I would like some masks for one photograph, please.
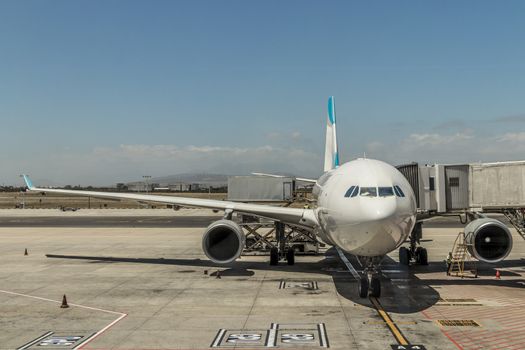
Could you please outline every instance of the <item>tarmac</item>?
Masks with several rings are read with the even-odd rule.
[[[514,232],[514,250],[505,262],[495,265],[478,264],[478,278],[446,276],[444,260],[462,226],[447,219],[441,224],[424,226],[424,246],[428,249],[430,266],[401,267],[397,262],[397,251],[383,261],[382,296],[378,299],[358,298],[356,280],[336,250],[331,248],[317,256],[297,256],[295,265],[270,266],[266,256],[245,256],[230,266],[219,266],[209,262],[201,250],[203,227],[218,214],[208,211],[170,211],[175,216],[144,214],[132,219],[139,211],[129,210],[104,213],[60,213],[53,218],[49,214],[3,215],[0,226],[0,349],[201,349],[224,348],[249,349],[265,348],[302,349],[525,349],[525,259],[525,241]],[[359,268],[352,256],[346,256],[355,269]],[[69,308],[60,308],[65,294]],[[496,279],[496,269],[500,271],[502,278]],[[439,320],[452,321],[442,325]]]

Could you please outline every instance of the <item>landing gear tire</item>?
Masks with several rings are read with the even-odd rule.
[[[279,253],[277,248],[271,248],[270,253],[270,265],[274,266],[278,265],[279,257]]]
[[[419,247],[417,253],[417,259],[419,264],[422,265],[428,265],[428,254],[426,248]]]
[[[381,294],[381,283],[379,277],[374,277],[376,276],[372,277],[370,284],[370,296],[374,297],[379,298]]]
[[[289,248],[286,253],[287,264],[290,265],[294,265],[295,261],[295,250],[293,248]]]
[[[402,265],[408,266],[410,261],[410,254],[409,250],[405,247],[400,247],[399,250],[399,263]]]
[[[367,276],[361,276],[359,283],[359,289],[358,287],[359,295],[361,298],[365,298],[368,296],[369,286],[369,282]]]

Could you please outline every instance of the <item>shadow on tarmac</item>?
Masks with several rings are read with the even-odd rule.
[[[445,264],[441,262],[433,262],[426,266],[402,266],[387,256],[382,263],[383,274],[382,279],[382,294],[380,300],[385,311],[403,314],[419,312],[428,308],[440,301],[440,294],[434,287],[449,285],[465,286],[490,285],[524,289],[525,279],[520,279],[505,280],[504,277],[521,276],[511,271],[501,271],[502,279],[482,279],[470,277],[446,277],[445,272]],[[270,266],[267,262],[239,260],[227,265],[216,264],[208,260],[194,259],[136,258],[46,254],[48,258],[85,260],[95,263],[128,263],[157,264],[183,266],[216,268],[216,271],[210,272],[210,276],[216,277],[219,270],[221,277],[247,277],[255,275],[253,270],[275,270],[293,273],[321,273],[331,276],[337,291],[340,295],[356,304],[372,308],[374,307],[368,298],[359,298],[357,290],[358,286],[357,281],[348,271],[339,258],[336,250],[332,248],[327,251],[323,260],[316,262],[301,262],[292,266],[284,264],[277,266]],[[505,261],[492,265],[478,263],[478,276],[495,276],[497,269],[513,267],[525,267],[525,258]],[[443,279],[419,279],[416,274],[433,273],[443,272]],[[349,255],[349,259],[355,267],[360,267],[355,258]]]

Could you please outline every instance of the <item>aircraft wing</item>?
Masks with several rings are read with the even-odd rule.
[[[114,199],[125,199],[138,201],[159,203],[176,205],[186,207],[207,208],[247,214],[263,217],[283,222],[312,228],[318,225],[317,219],[313,209],[306,209],[282,207],[226,201],[181,197],[142,194],[87,191],[44,188],[35,187],[30,179],[27,175],[22,175],[27,186],[30,191],[53,193],[81,196]]]
[[[283,178],[288,176],[273,174],[261,173],[257,172],[253,172],[252,175],[268,177]],[[298,181],[310,183],[314,183],[314,184],[318,181],[315,179],[306,178],[300,177],[296,177],[294,178]]]

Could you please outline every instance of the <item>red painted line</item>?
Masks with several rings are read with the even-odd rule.
[[[465,349],[461,346],[450,336],[443,330],[441,330],[444,335],[445,335],[458,349],[463,350]]]
[[[469,337],[470,338],[476,340],[483,340],[488,338],[493,339],[498,339],[502,337],[500,336],[505,336],[505,337],[509,335],[509,333],[513,333],[518,332],[523,329],[523,325],[520,325],[507,329],[499,331],[489,331],[479,330],[479,336],[474,334]],[[524,335],[520,333],[519,335]]]
[[[506,350],[508,347],[515,346],[519,346],[525,344],[525,339],[522,339],[516,342],[509,342],[505,343],[506,347],[505,346]],[[523,350],[523,347],[522,348]]]
[[[509,314],[509,310],[499,310],[495,311],[487,310],[479,310],[475,311],[471,310],[460,310],[462,311],[443,312],[442,314],[447,316],[448,317],[462,317],[466,316],[473,317],[478,317],[484,315],[507,315]]]
[[[517,349],[524,349],[525,347],[525,343],[519,343],[521,344],[511,345],[510,348]]]
[[[506,340],[510,340],[525,341],[525,338],[523,334],[516,334],[515,336],[511,336],[507,335],[499,336],[495,338],[492,338],[489,340],[483,342],[489,344],[496,342],[501,342],[503,337]]]
[[[452,337],[450,337],[442,328],[441,331],[456,347],[461,350],[464,350],[463,346],[462,348]],[[427,319],[431,320],[431,318],[426,314],[424,310],[421,311],[421,312]]]

